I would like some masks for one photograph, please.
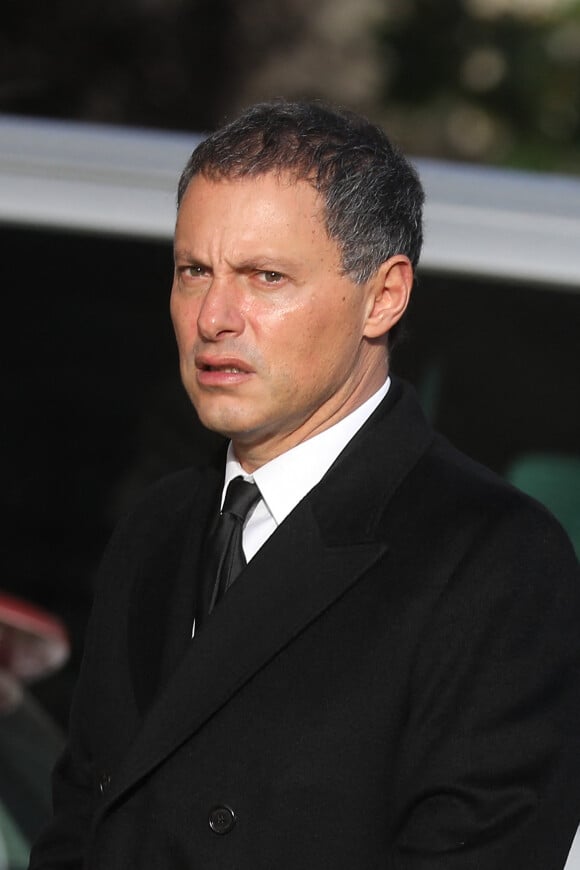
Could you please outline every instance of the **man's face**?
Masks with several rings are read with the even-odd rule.
[[[320,198],[310,184],[272,173],[252,178],[212,181],[200,175],[193,178],[180,205],[175,234],[175,272],[171,298],[171,311],[180,357],[183,382],[204,426],[232,438],[238,458],[249,471],[341,419],[374,392],[387,376],[385,348],[365,337],[366,322],[374,299],[373,281],[358,286],[342,273],[340,250],[326,232]]]

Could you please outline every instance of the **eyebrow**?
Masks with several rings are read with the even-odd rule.
[[[277,257],[271,254],[259,254],[254,256],[241,260],[236,263],[236,269],[243,271],[255,269],[272,269],[272,271],[281,271],[294,270],[297,265],[296,261],[289,260]]]
[[[175,259],[181,259],[195,262],[199,262],[199,258],[195,257],[189,249],[180,247],[174,247],[173,251]]]
[[[265,270],[271,269],[273,271],[292,272],[296,271],[299,266],[299,261],[278,257],[274,254],[270,253],[256,254],[256,255],[242,259],[234,264],[234,268],[238,271]],[[174,247],[174,259],[196,264],[209,266],[202,257],[196,256],[189,248],[181,247]]]

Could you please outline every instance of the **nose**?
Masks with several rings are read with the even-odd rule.
[[[219,277],[214,275],[202,301],[197,320],[198,334],[207,341],[218,341],[223,338],[243,333],[244,322],[238,290],[234,281],[224,277]]]

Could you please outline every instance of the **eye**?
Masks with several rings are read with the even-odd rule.
[[[185,271],[189,276],[196,277],[203,276],[206,272],[206,268],[198,264],[194,264],[186,267]]]
[[[259,277],[264,283],[271,284],[276,284],[283,280],[284,277],[282,273],[276,271],[270,270],[265,271],[261,271],[257,273]]]

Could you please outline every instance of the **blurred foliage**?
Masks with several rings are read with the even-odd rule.
[[[307,0],[83,0],[28,0],[4,0],[0,44],[0,111],[146,126],[202,130],[211,128],[249,102],[277,95],[325,98],[346,103],[383,123],[407,151],[417,154],[580,173],[580,0],[317,0],[316,8]]]
[[[400,143],[416,154],[485,161],[530,168],[580,172],[580,2],[545,6],[543,11],[537,4],[520,5],[519,13],[500,9],[495,14],[485,13],[486,3],[473,4],[465,0],[408,0],[400,10],[393,9],[378,33],[386,85],[382,100],[387,107],[390,129],[396,124]]]

